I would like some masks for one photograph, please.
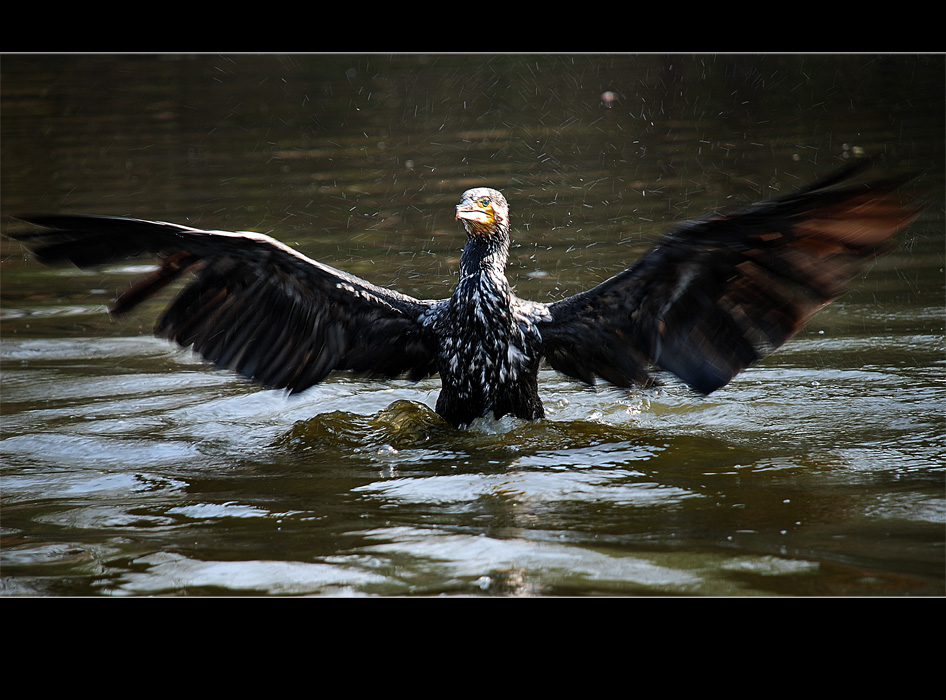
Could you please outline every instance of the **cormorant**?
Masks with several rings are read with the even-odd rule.
[[[706,395],[726,384],[743,368],[785,343],[820,308],[840,295],[863,261],[881,252],[887,239],[915,218],[918,207],[896,191],[910,176],[888,178],[861,185],[841,184],[867,165],[865,160],[801,190],[727,214],[716,214],[675,226],[650,252],[622,272],[591,289],[549,304],[516,298],[505,276],[510,240],[509,208],[502,193],[482,186],[464,192],[455,212],[467,233],[455,292],[444,300],[418,300],[316,262],[267,235],[203,230],[175,224],[105,216],[57,215],[19,217],[44,229],[14,235],[47,264],[67,260],[83,268],[149,253],[157,256],[161,266],[115,299],[112,313],[126,312],[187,271],[194,275],[158,321],[154,333],[193,349],[219,367],[232,369],[264,386],[299,392],[321,381],[333,370],[350,370],[388,377],[405,375],[414,381],[438,373],[443,384],[435,410],[452,425],[463,426],[486,414],[534,419],[544,417],[536,377],[543,357],[554,369],[592,385],[597,376],[620,387],[652,384],[651,364],[672,372],[695,390]]]

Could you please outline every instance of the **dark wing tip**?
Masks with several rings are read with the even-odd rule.
[[[39,228],[5,233],[9,238],[19,241],[29,248],[37,259],[47,264],[70,262],[80,267],[89,267],[134,257],[146,253],[154,253],[162,257],[181,251],[180,235],[185,232],[194,232],[198,230],[172,224],[120,217],[93,215],[21,215],[14,218]]]
[[[668,305],[653,330],[654,360],[705,395],[725,385],[745,367],[780,347],[798,332],[815,312],[840,296],[865,262],[890,249],[890,238],[913,221],[924,207],[922,201],[900,189],[918,173],[907,173],[860,184],[843,184],[874,163],[870,160],[847,167],[798,192],[734,214],[694,225],[693,231],[683,231],[689,245],[682,245],[677,264],[685,265],[682,256],[706,256],[705,268],[673,292],[677,301]]]

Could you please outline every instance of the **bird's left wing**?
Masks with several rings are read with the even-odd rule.
[[[231,369],[268,387],[301,391],[322,380],[333,369],[347,369],[385,376],[407,375],[415,380],[434,373],[436,344],[422,320],[436,302],[419,300],[375,285],[315,261],[266,235],[244,232],[208,231],[167,223],[115,217],[53,215],[20,218],[43,228],[9,235],[28,246],[40,260],[49,263],[69,261],[83,268],[146,254],[158,257],[159,269],[136,283],[116,300],[111,312],[123,314],[187,271],[194,275],[157,322],[155,333],[195,350],[219,367]]]
[[[713,216],[678,226],[633,266],[588,291],[548,305],[544,315],[536,318],[547,360],[557,370],[592,384],[597,376],[620,386],[653,383],[647,368],[651,363],[674,373],[694,389],[707,394],[728,383],[743,368],[782,345],[797,332],[813,313],[841,294],[862,263],[882,250],[888,238],[915,218],[918,207],[897,190],[909,176],[842,188],[832,187],[862,168],[858,164],[799,192],[727,215]]]

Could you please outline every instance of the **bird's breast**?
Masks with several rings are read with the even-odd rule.
[[[438,335],[441,341],[439,362],[442,381],[464,398],[485,397],[494,394],[504,386],[518,381],[520,374],[537,364],[535,335],[513,313],[512,299],[507,286],[495,284],[495,280],[485,279],[479,276],[471,276],[462,280],[452,298],[438,320]]]

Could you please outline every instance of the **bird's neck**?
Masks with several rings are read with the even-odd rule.
[[[467,242],[461,255],[460,264],[460,272],[461,278],[484,273],[504,277],[509,253],[509,237],[507,232],[501,231],[486,238],[472,235],[468,235]]]

